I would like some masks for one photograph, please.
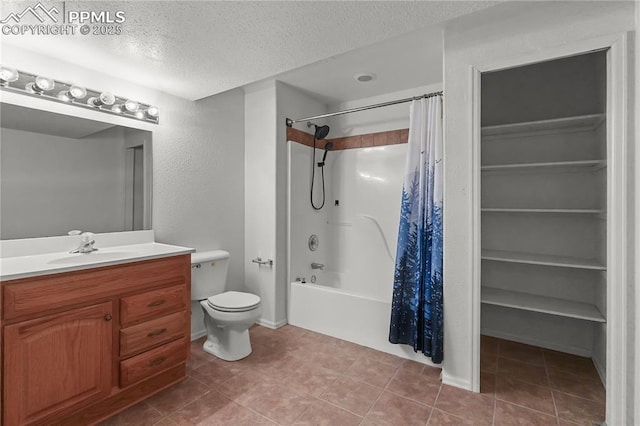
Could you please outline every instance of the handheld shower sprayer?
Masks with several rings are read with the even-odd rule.
[[[317,165],[319,167],[324,167],[325,165],[325,163],[328,152],[332,150],[333,148],[333,143],[331,142],[327,142],[325,145],[324,149],[325,151],[321,162],[318,162]]]
[[[321,210],[325,203],[325,194],[324,167],[327,154],[333,147],[333,142],[327,142],[324,148],[325,150],[323,158],[321,162],[317,163],[317,166],[321,168],[322,172],[322,202],[319,207],[314,204],[314,190],[316,158],[316,141],[325,139],[330,131],[329,126],[325,125],[319,126],[311,122],[307,122],[307,127],[314,127],[315,129],[313,136],[313,149],[312,154],[311,177],[310,202],[314,210]]]

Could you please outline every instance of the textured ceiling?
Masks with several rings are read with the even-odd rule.
[[[231,89],[377,42],[486,8],[499,2],[479,1],[283,1],[136,1],[110,2],[92,1],[76,2],[66,1],[65,10],[124,11],[126,18],[121,35],[29,36],[2,36],[2,42],[17,45],[24,49],[56,56],[64,60],[102,71],[150,87],[193,100]],[[34,2],[12,2],[3,0],[2,17],[13,11],[18,12]],[[44,2],[48,6],[59,4],[62,9],[62,2]]]
[[[339,55],[277,75],[276,79],[306,92],[318,100],[330,105],[442,82],[443,56],[443,32],[440,24],[423,30],[415,31]],[[363,73],[374,74],[374,79],[365,83],[357,81],[355,77]]]

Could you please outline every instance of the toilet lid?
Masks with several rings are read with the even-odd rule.
[[[215,309],[226,312],[236,312],[247,311],[252,309],[259,305],[261,300],[259,296],[253,294],[233,291],[228,291],[208,298],[208,305]]]

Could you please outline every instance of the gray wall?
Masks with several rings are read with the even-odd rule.
[[[486,126],[600,113],[605,112],[606,102],[606,51],[601,51],[593,54],[577,56],[489,73],[482,73],[482,125]]]
[[[244,93],[238,89],[193,102],[163,94],[157,102],[162,108],[161,123],[153,133],[153,215],[152,222],[157,241],[195,248],[199,251],[223,249],[232,253],[227,281],[227,290],[243,290],[244,284]],[[202,309],[197,304],[192,304],[192,334],[203,332]]]

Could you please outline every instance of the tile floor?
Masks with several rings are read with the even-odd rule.
[[[207,355],[201,349],[202,339],[192,343],[192,357],[188,364],[188,379],[154,396],[107,421],[103,425],[338,425],[576,425],[590,425],[604,420],[604,391],[591,360],[483,336],[481,364],[481,394],[476,394],[440,383],[440,370],[340,340],[291,326],[275,330],[254,326],[251,330],[253,353],[244,360],[229,363]]]

